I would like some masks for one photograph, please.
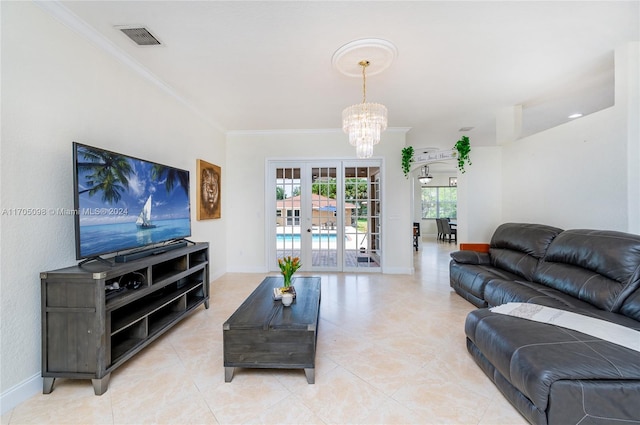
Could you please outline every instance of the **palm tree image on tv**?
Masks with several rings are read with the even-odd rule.
[[[88,192],[91,197],[97,193],[102,193],[102,201],[111,204],[117,204],[121,198],[124,191],[128,190],[129,186],[128,179],[133,170],[127,158],[121,155],[106,151],[98,150],[89,148],[85,148],[80,151],[85,162],[77,162],[78,173],[85,172],[85,183],[90,187],[86,189],[79,191],[79,194]]]
[[[122,250],[190,236],[189,172],[175,168],[84,145],[77,145],[76,157],[77,207],[80,241],[80,253],[84,257]]]
[[[172,191],[176,183],[188,194],[189,180],[189,175],[186,171],[158,164],[154,164],[152,168],[152,177],[156,180],[161,180],[165,177],[165,187],[168,193]]]

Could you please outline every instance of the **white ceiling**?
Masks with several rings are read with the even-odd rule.
[[[332,54],[347,42],[364,38],[383,38],[397,46],[398,56],[387,70],[367,78],[367,101],[384,103],[389,111],[389,127],[411,128],[406,139],[416,147],[432,146],[447,150],[461,137],[460,127],[475,127],[467,133],[473,145],[495,145],[496,112],[517,105],[528,105],[527,132],[558,124],[572,112],[596,110],[613,103],[613,50],[639,38],[639,1],[593,1],[386,1],[288,1],[62,1],[57,4],[70,11],[148,71],[212,123],[226,131],[341,128],[341,110],[362,100],[362,80],[341,74],[332,67]],[[139,47],[117,29],[118,25],[143,25],[164,43],[158,47]]]

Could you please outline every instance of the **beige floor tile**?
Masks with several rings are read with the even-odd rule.
[[[289,396],[276,404],[265,410],[258,416],[249,420],[248,423],[255,424],[298,424],[321,425],[325,423],[299,400],[294,396]]]
[[[327,375],[322,377],[322,385],[310,385],[306,388],[301,388],[297,394],[305,405],[309,408],[326,423],[344,424],[349,423],[363,423],[369,413],[389,398],[373,386],[342,367],[333,368]]]
[[[506,403],[504,397],[496,390],[496,394],[493,398],[478,425],[493,425],[497,424],[504,425],[519,425],[526,424],[526,422],[520,414],[510,404]]]
[[[420,383],[410,382],[394,394],[393,398],[408,408],[429,419],[430,423],[449,424],[477,424],[483,415],[491,398],[477,393],[466,388],[462,383],[456,382],[454,377],[441,374],[431,374],[427,372],[427,376]],[[425,369],[428,371],[433,369]]]
[[[364,418],[363,423],[370,424],[387,424],[410,425],[424,425],[429,423],[429,418],[422,415],[421,413],[413,411],[403,405],[392,399],[389,399],[379,406],[377,406]]]
[[[33,424],[338,424],[522,424],[526,422],[477,366],[465,348],[464,317],[475,308],[453,292],[449,286],[448,265],[450,252],[456,249],[455,244],[425,243],[414,257],[415,275],[317,273],[322,279],[322,298],[316,359],[315,384],[309,385],[302,370],[266,369],[236,369],[232,382],[224,382],[222,325],[261,281],[265,275],[243,273],[227,274],[212,283],[210,309],[201,307],[192,315],[112,373],[108,392],[95,397],[90,380],[57,379],[52,394],[35,396],[2,416],[0,425]]]
[[[261,416],[289,398],[291,394],[274,376],[269,370],[253,370],[242,373],[238,373],[230,383],[223,382],[216,385],[212,385],[201,391],[202,396],[217,419],[222,424],[234,424],[245,423]]]
[[[111,401],[111,394],[105,394],[99,397],[93,395],[93,390],[89,381],[88,388],[81,388],[74,384],[66,387],[66,391],[61,391],[57,394],[39,395],[33,397],[15,408],[11,415],[9,424],[110,424],[114,423],[112,414],[113,408]],[[89,395],[86,390],[89,389]]]

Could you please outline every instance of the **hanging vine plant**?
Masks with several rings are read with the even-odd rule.
[[[414,150],[412,146],[408,146],[402,149],[402,169],[406,179],[408,176],[410,172],[410,168],[413,161]]]
[[[467,165],[472,165],[469,155],[471,150],[469,138],[466,136],[462,136],[462,138],[455,143],[454,148],[459,153],[457,154],[458,168],[462,173],[465,173],[465,161]]]

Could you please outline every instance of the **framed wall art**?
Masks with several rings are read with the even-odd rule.
[[[197,213],[197,220],[217,219],[221,218],[221,169],[220,167],[199,159],[197,161],[197,195],[196,199]]]

